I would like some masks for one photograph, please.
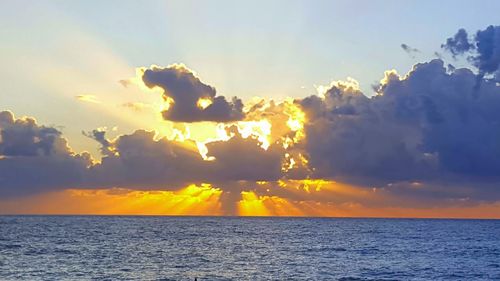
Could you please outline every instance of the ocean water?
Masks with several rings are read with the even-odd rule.
[[[181,217],[51,216],[0,216],[0,280],[195,280],[322,280],[500,280],[500,221],[490,220],[451,220],[282,218]]]

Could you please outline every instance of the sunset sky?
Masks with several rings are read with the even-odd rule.
[[[94,1],[4,1],[0,10],[0,132],[0,214],[90,214],[391,217],[500,218],[500,1],[487,1],[379,1],[105,1],[96,6]]]

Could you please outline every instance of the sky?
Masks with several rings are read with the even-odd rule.
[[[3,1],[0,13],[0,134],[0,213],[198,215],[360,216],[365,217],[500,217],[500,86],[499,1],[363,1]]]

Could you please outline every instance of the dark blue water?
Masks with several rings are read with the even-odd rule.
[[[381,219],[267,218],[159,217],[42,216],[0,216],[0,280],[192,280],[196,277],[200,280],[500,280],[500,221],[488,220],[417,220]]]

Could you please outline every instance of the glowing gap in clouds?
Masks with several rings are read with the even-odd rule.
[[[260,195],[255,191],[243,191],[235,202],[222,196],[223,191],[208,184],[190,185],[178,191],[136,191],[124,189],[71,189],[4,201],[0,200],[0,213],[7,214],[64,214],[131,215],[229,215],[252,216],[304,216],[327,217],[395,217],[448,218],[500,218],[500,203],[486,203],[473,206],[455,207],[455,206],[432,208],[370,207],[357,202],[355,198],[366,196],[361,193],[344,202],[328,202],[305,197],[301,200],[293,200],[274,195]],[[228,205],[236,205],[236,213],[228,212]],[[342,197],[346,192],[341,189],[337,196]],[[299,189],[304,187],[295,186],[290,189],[298,188],[297,192],[303,194]],[[348,188],[348,193],[354,193],[355,188]],[[63,202],[63,204],[54,204],[54,202]],[[318,196],[325,197],[321,192]],[[310,192],[318,192],[314,189]]]

